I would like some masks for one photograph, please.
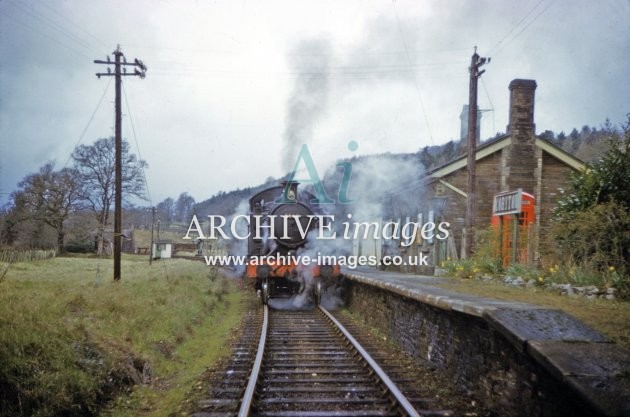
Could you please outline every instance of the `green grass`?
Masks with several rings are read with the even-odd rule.
[[[0,415],[13,416],[101,415],[116,416],[165,416],[175,413],[206,368],[225,352],[224,343],[231,330],[240,320],[240,294],[234,285],[227,285],[203,263],[180,260],[159,261],[149,267],[146,256],[123,257],[121,282],[112,282],[112,260],[83,257],[55,259],[13,264],[0,285]]]
[[[630,348],[630,302],[626,301],[597,299],[591,300],[581,297],[575,297],[561,296],[552,291],[540,287],[526,288],[508,286],[496,281],[485,281],[466,279],[451,278],[443,280],[439,286],[454,290],[459,292],[510,301],[524,302],[562,310],[579,319],[623,346]]]

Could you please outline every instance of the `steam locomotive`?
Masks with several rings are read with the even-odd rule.
[[[245,275],[254,281],[254,285],[263,303],[267,304],[270,298],[300,295],[307,296],[319,305],[323,290],[333,284],[340,275],[339,265],[325,261],[307,245],[310,232],[320,228],[327,219],[315,196],[304,190],[298,190],[298,182],[292,181],[268,188],[251,197],[249,201],[249,209],[250,215],[248,245],[248,259]],[[310,261],[303,261],[307,256]]]

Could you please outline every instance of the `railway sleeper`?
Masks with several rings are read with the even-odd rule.
[[[286,363],[298,363],[302,362],[315,363],[321,362],[322,363],[342,363],[352,361],[356,359],[348,355],[344,356],[336,355],[306,356],[302,355],[280,355],[274,354],[270,359],[276,361]]]
[[[309,355],[311,354],[316,355],[327,352],[332,352],[338,354],[344,354],[348,355],[353,356],[351,353],[344,349],[336,346],[323,346],[319,345],[299,346],[289,346],[283,345],[279,347],[275,347],[271,345],[268,345],[269,352],[267,355],[278,352],[283,353]]]
[[[277,377],[265,377],[263,381],[274,384],[307,384],[311,385],[316,384],[324,384],[347,383],[372,383],[373,379],[362,376],[358,377],[350,378],[320,378],[315,380],[311,378],[307,379],[293,378],[284,378],[276,376]]]
[[[331,384],[327,387],[323,386],[312,386],[312,385],[301,387],[273,387],[265,388],[264,392],[268,393],[272,392],[285,393],[297,392],[304,393],[310,393],[314,391],[321,392],[371,392],[375,390],[371,387],[364,386],[344,385],[335,385]]]
[[[244,388],[242,387],[230,387],[228,388],[215,388],[210,391],[210,394],[217,398],[224,397],[239,399],[239,401],[243,394]]]
[[[297,414],[293,411],[289,412],[281,411],[265,412],[257,414],[261,417],[397,417],[398,413],[380,410],[358,410],[354,411],[338,410],[330,411],[302,411]]]
[[[325,361],[320,361],[315,362],[289,361],[284,361],[281,363],[274,363],[273,365],[269,365],[269,367],[274,368],[285,368],[308,369],[312,368],[315,369],[328,369],[351,368],[356,368],[357,364],[353,362],[336,362],[333,364],[329,364]]]
[[[303,357],[318,356],[325,356],[348,357],[355,357],[355,355],[343,350],[333,350],[323,348],[319,351],[293,351],[296,349],[291,349],[291,352],[286,349],[279,351],[270,352],[268,355],[279,356]]]
[[[238,404],[238,400],[236,401],[233,399],[228,399],[215,398],[209,399],[199,400],[198,404],[203,408],[212,408],[229,407],[231,408]]]
[[[269,349],[285,349],[289,348],[298,349],[304,349],[304,350],[312,348],[322,349],[329,348],[333,346],[339,346],[337,337],[333,339],[327,340],[322,344],[321,341],[315,340],[304,340],[297,342],[292,342],[288,340],[281,340],[277,341],[273,339],[269,341],[267,345]]]
[[[331,405],[363,404],[371,406],[380,405],[386,406],[391,405],[391,402],[387,399],[376,397],[356,398],[340,397],[342,398],[320,397],[302,397],[298,398],[290,397],[276,397],[272,398],[260,398],[258,404],[268,404],[295,405],[315,404],[322,405],[322,404]]]
[[[265,369],[265,374],[274,375],[312,375],[314,378],[322,374],[328,375],[345,374],[358,374],[357,369],[337,369],[333,367],[329,368],[322,368],[300,369],[288,369],[286,370],[276,369],[271,366],[271,369]]]

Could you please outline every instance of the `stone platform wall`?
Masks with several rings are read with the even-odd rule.
[[[612,380],[610,389],[604,389],[604,396],[597,390],[589,392],[588,384],[599,384],[620,369],[609,369],[619,365],[619,354],[623,362],[625,352],[591,329],[558,310],[528,309],[528,305],[499,302],[489,305],[478,303],[474,298],[458,299],[435,287],[427,293],[403,289],[392,291],[381,284],[373,285],[362,279],[346,279],[347,307],[364,318],[366,322],[380,330],[420,363],[428,361],[444,370],[463,395],[471,394],[499,416],[558,416],[625,415],[624,402],[629,398],[623,381]],[[612,358],[612,365],[605,360],[602,369],[606,369],[607,375],[592,381],[581,380],[572,386],[573,379],[589,375],[582,375],[583,364],[561,363],[567,356],[575,355],[572,345],[577,345],[577,351],[584,352],[583,344],[590,344],[586,351]],[[545,336],[546,329],[563,339],[557,340]],[[606,395],[616,397],[617,401],[607,401]],[[525,324],[529,321],[535,324],[530,328]],[[619,389],[625,399],[619,400]],[[539,320],[549,320],[546,324]]]

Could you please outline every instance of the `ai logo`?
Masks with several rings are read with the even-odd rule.
[[[275,200],[275,204],[280,204],[295,203],[295,196],[291,196],[292,191],[290,185],[293,182],[298,182],[302,184],[311,184],[317,197],[311,200],[311,203],[326,204],[334,204],[336,201],[328,197],[322,183],[314,164],[313,160],[307,145],[303,144],[299,152],[295,163],[283,192],[282,196]],[[347,161],[342,161],[336,165],[343,169],[343,176],[339,187],[338,198],[338,202],[342,204],[350,204],[353,200],[348,198],[348,191],[352,170],[352,163]],[[294,178],[298,169],[303,160],[309,178],[303,179]],[[355,152],[358,148],[358,144],[355,140],[348,143],[348,150]]]

